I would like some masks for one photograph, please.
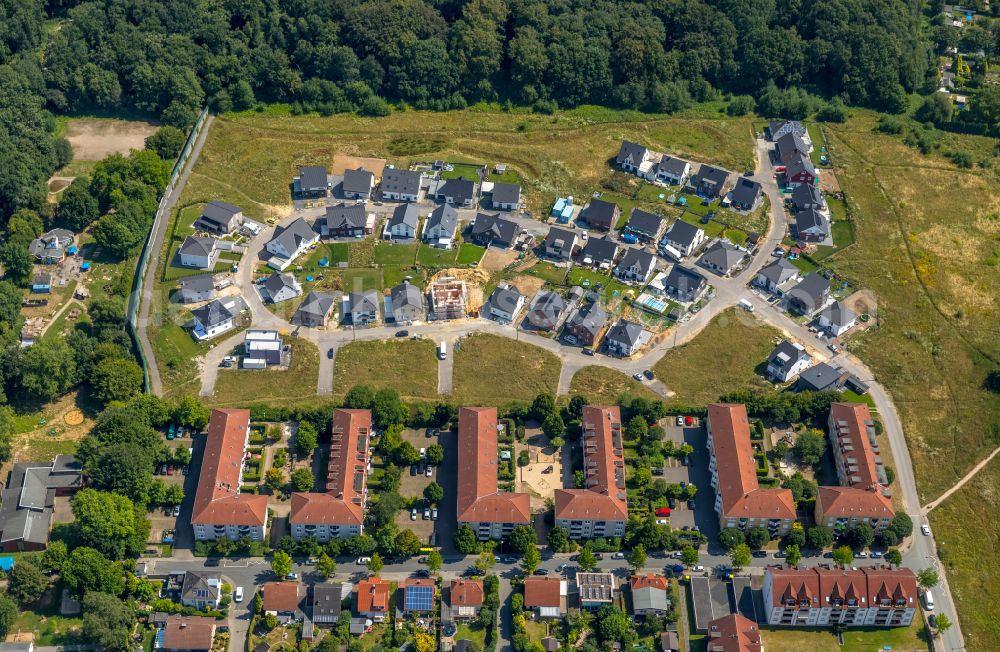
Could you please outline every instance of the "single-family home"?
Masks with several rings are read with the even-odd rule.
[[[405,281],[390,290],[390,298],[392,317],[396,323],[403,323],[425,319],[426,313],[422,291],[415,285]]]
[[[537,296],[526,317],[529,324],[540,330],[553,330],[559,323],[567,307],[566,303],[561,295],[553,291],[542,291]]]
[[[276,304],[296,297],[301,295],[303,290],[295,276],[289,273],[273,272],[262,285],[262,292],[270,302]]]
[[[553,226],[550,229],[543,242],[543,251],[546,256],[559,260],[570,260],[577,241],[577,236],[574,231]]]
[[[667,595],[668,583],[664,576],[648,573],[644,575],[639,575],[630,577],[630,587],[632,602],[633,615],[637,617],[644,617],[648,615],[664,616],[670,611],[671,603]]]
[[[822,211],[826,210],[826,202],[820,189],[811,184],[799,184],[792,191],[790,199],[792,207],[794,211],[801,211],[811,209]]]
[[[660,242],[660,249],[678,260],[691,255],[698,250],[707,239],[705,231],[700,228],[681,219],[677,219]]]
[[[324,625],[329,625],[338,623],[344,599],[349,596],[353,589],[352,585],[348,582],[332,583],[326,583],[314,584],[312,592],[313,596],[311,616],[314,623]]]
[[[623,170],[634,173],[638,172],[641,166],[647,162],[649,157],[649,151],[645,146],[629,141],[622,141],[619,152],[616,158],[616,162]]]
[[[746,255],[746,251],[725,240],[717,240],[709,246],[699,259],[698,264],[702,267],[720,276],[726,276],[731,273]]]
[[[788,307],[790,311],[803,315],[811,315],[825,306],[830,296],[830,281],[818,272],[812,272],[786,293]]]
[[[404,203],[395,208],[387,222],[386,233],[389,239],[411,241],[416,239],[417,230],[419,225],[419,216],[420,212],[418,206],[412,203]]]
[[[826,216],[814,208],[798,211],[795,215],[795,236],[797,241],[804,243],[817,243],[825,241],[830,235],[830,225]]]
[[[453,243],[458,224],[458,214],[454,207],[446,204],[442,204],[433,210],[426,221],[422,233],[422,237],[425,242],[439,248],[451,248]]]
[[[800,344],[791,342],[787,340],[783,340],[777,345],[768,358],[766,370],[768,376],[778,382],[787,382],[807,368],[808,368],[812,361],[810,356]]]
[[[383,199],[412,202],[417,202],[423,181],[423,176],[421,172],[387,167],[383,172],[381,183],[381,195]]]
[[[593,228],[609,231],[616,225],[621,213],[621,209],[617,204],[598,199],[592,199],[582,212],[581,217],[587,224]]]
[[[500,322],[512,323],[523,306],[525,301],[525,296],[521,294],[515,286],[510,284],[503,284],[497,286],[489,297],[490,313],[490,318]]]
[[[708,622],[708,639],[706,648],[708,652],[764,652],[764,645],[757,624],[753,621],[738,613],[732,613]]]
[[[641,285],[649,281],[656,267],[656,259],[654,255],[642,249],[631,247],[625,249],[625,254],[621,259],[614,271],[615,276],[624,281]]]
[[[291,262],[319,240],[319,236],[304,219],[298,218],[288,226],[280,229],[264,247],[272,255],[268,262],[269,266],[283,272],[291,263]]]
[[[787,133],[776,140],[776,153],[778,161],[783,165],[788,165],[793,159],[804,157],[808,158],[810,148],[800,135],[795,133]]]
[[[300,603],[303,597],[302,585],[297,581],[272,581],[264,583],[261,589],[262,605],[265,614],[274,614],[286,620],[296,619],[300,616],[301,608]]]
[[[228,297],[224,299],[215,299],[202,306],[192,310],[192,335],[200,341],[214,337],[233,328],[235,316],[242,310],[243,305],[241,297]]]
[[[210,274],[199,274],[197,275],[182,277],[180,281],[180,289],[177,294],[177,301],[187,304],[210,300],[215,297],[215,286],[214,277]]]
[[[83,487],[83,476],[82,465],[71,455],[57,455],[51,462],[20,462],[12,465],[6,486],[2,490],[2,503],[0,507],[0,550],[6,553],[44,550],[48,546],[56,497],[70,496]]]
[[[792,133],[797,135],[804,140],[808,140],[808,132],[806,128],[800,121],[794,120],[778,120],[769,122],[768,128],[769,136],[772,141],[776,141],[787,134]]]
[[[315,291],[310,291],[294,314],[293,322],[306,327],[324,327],[335,308],[335,297],[327,293]]]
[[[324,216],[316,221],[322,237],[339,238],[354,238],[371,234],[369,223],[364,205],[339,203],[338,205],[327,207]]]
[[[857,316],[843,301],[835,301],[820,311],[817,316],[816,325],[833,337],[839,337],[853,327],[856,322]]]
[[[219,256],[220,250],[217,246],[218,241],[214,238],[197,236],[187,236],[178,249],[178,256],[180,265],[185,267],[210,270],[214,268]]]
[[[453,579],[450,584],[450,591],[449,604],[451,608],[451,616],[454,620],[474,618],[478,615],[483,603],[484,593],[484,585],[482,580],[463,579]]]
[[[813,185],[818,175],[816,169],[808,156],[799,154],[795,156],[786,164],[785,173],[785,181],[788,188],[793,189],[799,185],[806,184]]]
[[[610,269],[614,264],[619,252],[619,248],[618,243],[608,237],[601,238],[591,237],[587,242],[579,258],[579,262],[584,265],[590,265],[604,269]]]
[[[184,575],[181,588],[179,601],[182,606],[188,606],[200,610],[207,608],[215,609],[219,604],[221,596],[221,574],[217,572],[187,570]]]
[[[663,183],[676,186],[683,186],[689,177],[691,172],[691,166],[689,162],[672,156],[664,155],[657,164],[654,180]]]
[[[556,577],[527,576],[523,581],[524,601],[524,608],[534,612],[537,618],[558,618],[566,613],[567,603],[567,580]]]
[[[521,187],[517,184],[498,182],[493,185],[491,201],[493,209],[497,210],[512,211],[518,209],[520,205],[520,199]]]
[[[360,167],[356,169],[348,169],[344,172],[342,184],[342,190],[344,197],[352,199],[370,199],[375,185],[375,176],[372,172]]]
[[[204,616],[187,616],[176,614],[165,616],[162,628],[158,629],[154,640],[153,649],[159,652],[209,652],[213,647],[216,630],[216,619]]]
[[[449,179],[440,184],[436,192],[436,196],[437,200],[449,204],[466,208],[472,208],[475,206],[476,190],[476,184],[474,181],[462,178]]]
[[[780,297],[793,284],[798,282],[801,278],[800,270],[787,259],[782,257],[761,269],[754,280],[754,284]]]
[[[192,225],[194,229],[211,233],[220,236],[228,235],[238,228],[243,223],[243,216],[242,209],[232,204],[221,201],[211,201],[204,206],[200,215]]]
[[[675,264],[667,275],[663,282],[663,292],[669,297],[683,303],[692,303],[698,301],[708,288],[707,278],[692,269]]]
[[[242,361],[242,367],[248,369],[264,369],[272,365],[280,365],[283,346],[282,338],[279,332],[274,330],[256,329],[251,328],[245,331],[243,350],[244,354]]]
[[[501,217],[499,213],[495,214],[478,213],[470,230],[470,240],[476,244],[484,247],[497,246],[508,248],[512,246],[517,237],[519,230],[517,223],[505,218]]]
[[[372,324],[378,322],[378,295],[374,290],[365,292],[350,292],[347,297],[348,309],[347,313],[350,317],[352,325],[358,326]]]
[[[822,362],[801,372],[795,386],[796,390],[817,392],[841,389],[850,375],[824,362]]]
[[[575,577],[580,607],[584,609],[598,609],[606,605],[612,604],[615,600],[618,592],[614,576],[611,572],[578,572]]]
[[[299,175],[293,178],[293,197],[297,199],[310,199],[326,197],[330,194],[331,187],[326,166],[299,166]]]
[[[719,198],[726,194],[728,184],[729,172],[724,169],[705,164],[700,166],[698,173],[692,178],[692,184],[698,194],[711,200]]]
[[[566,322],[564,330],[566,339],[572,343],[587,347],[593,347],[597,342],[602,331],[608,320],[608,315],[599,303],[595,302],[579,307],[576,311]]]
[[[49,272],[39,271],[33,275],[31,285],[31,292],[37,294],[51,293],[52,276]]]
[[[74,233],[66,229],[58,228],[49,231],[29,243],[29,252],[36,264],[57,264],[63,261],[68,251],[73,245],[75,237]]]
[[[624,228],[627,233],[631,233],[644,242],[652,242],[657,240],[666,222],[664,217],[648,212],[638,208],[633,208],[630,214],[629,219]]]
[[[753,210],[757,204],[762,192],[761,184],[746,177],[740,176],[729,196],[731,206],[735,209],[745,211]]]
[[[619,319],[611,328],[606,335],[603,341],[605,347],[609,353],[623,357],[628,357],[635,353],[643,341],[643,328],[640,324],[623,319]]]
[[[402,581],[403,601],[403,610],[409,613],[426,614],[434,610],[436,583],[433,578],[420,578],[412,577]]]

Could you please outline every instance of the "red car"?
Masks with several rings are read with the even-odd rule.
[[[685,424],[690,427],[693,423],[693,418],[690,416],[686,416],[685,419]]]
[[[668,508],[657,508],[654,513],[658,516],[670,516],[671,512],[672,511]]]
[[[167,470],[167,475],[172,477],[174,470],[172,465],[168,465]]]

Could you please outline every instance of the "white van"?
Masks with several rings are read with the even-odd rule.
[[[924,601],[926,610],[933,611],[935,607],[933,595],[930,589],[924,592]]]
[[[754,308],[753,304],[747,299],[740,299],[739,304],[740,307],[749,312],[753,312]]]
[[[447,357],[447,347],[446,342],[442,341],[439,345],[438,350],[438,358],[441,360],[445,360]]]
[[[237,586],[234,592],[234,602],[239,603],[243,601],[244,593],[242,586]]]

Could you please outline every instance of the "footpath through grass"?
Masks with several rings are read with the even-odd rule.
[[[460,340],[456,347],[453,374],[453,402],[458,405],[501,405],[513,400],[531,401],[539,392],[556,393],[561,365],[560,361],[554,354],[525,342],[490,334],[476,334]]]
[[[343,395],[352,387],[359,384],[365,384],[377,389],[390,388],[399,392],[402,397],[429,400],[438,398],[438,362],[436,358],[434,341],[427,339],[413,340],[407,339],[398,340],[358,341],[344,345],[336,353],[333,384],[334,395]]]

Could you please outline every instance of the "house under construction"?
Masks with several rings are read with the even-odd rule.
[[[467,314],[468,292],[465,281],[451,277],[445,277],[433,283],[430,288],[431,310],[431,317],[436,320],[465,318]]]

